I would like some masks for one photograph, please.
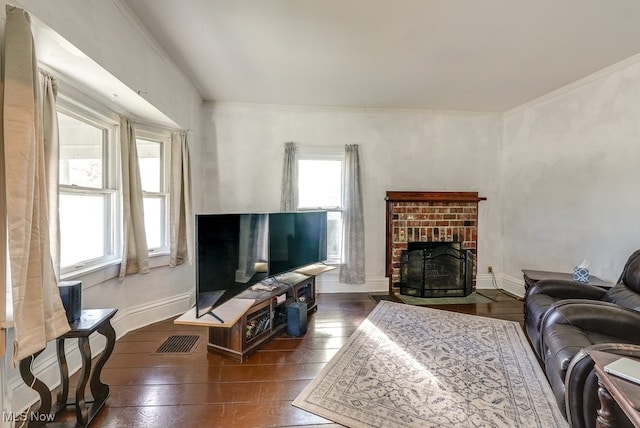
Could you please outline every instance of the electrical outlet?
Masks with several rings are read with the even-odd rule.
[[[491,274],[493,273],[493,268],[492,266],[488,266],[488,273]]]

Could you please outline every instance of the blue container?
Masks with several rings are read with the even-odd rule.
[[[287,306],[287,335],[294,337],[300,337],[307,333],[307,304],[303,302],[295,302]]]

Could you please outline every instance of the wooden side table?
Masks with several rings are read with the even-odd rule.
[[[65,426],[87,426],[105,403],[109,395],[109,386],[103,383],[100,378],[102,369],[111,355],[115,345],[116,335],[110,321],[118,309],[90,309],[82,310],[80,319],[71,324],[71,330],[57,339],[57,353],[61,382],[55,405],[51,408],[51,393],[46,384],[35,377],[31,371],[31,363],[42,351],[29,358],[20,361],[20,374],[25,383],[30,386],[40,395],[40,408],[36,411],[41,414],[57,413],[68,406],[75,406],[76,421]],[[64,340],[77,338],[79,350],[82,358],[82,366],[79,376],[75,396],[75,401],[68,402],[69,380],[68,368],[64,348]],[[106,338],[105,348],[93,369],[91,365],[91,352],[89,338],[95,331]],[[86,386],[88,382],[94,401],[87,402],[85,398]],[[35,427],[44,426],[44,420],[34,420],[29,423],[28,427]]]
[[[541,280],[553,279],[554,280],[564,280],[573,281],[573,273],[568,273],[523,269],[522,271],[525,284],[525,291],[526,291],[537,282]],[[588,284],[591,285],[603,288],[611,288],[613,284],[608,283],[601,279],[593,275],[589,275],[589,280]]]
[[[594,367],[598,378],[599,386],[598,394],[601,406],[598,412],[598,416],[596,422],[596,428],[608,428],[617,426],[613,411],[614,402],[619,406],[635,427],[640,427],[640,385],[634,383],[608,373],[604,370],[604,366],[622,357],[623,356],[615,354],[599,351],[592,350],[587,352],[594,362]]]

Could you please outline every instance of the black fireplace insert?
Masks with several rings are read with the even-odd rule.
[[[402,252],[400,270],[400,294],[418,297],[459,297],[468,295],[472,292],[473,274],[473,253],[469,250],[462,249],[460,242],[409,242],[407,250]]]

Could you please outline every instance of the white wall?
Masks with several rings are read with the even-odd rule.
[[[33,16],[44,23],[130,88],[142,92],[144,98],[184,129],[190,129],[189,138],[191,156],[197,164],[202,149],[200,128],[202,101],[192,85],[178,68],[144,33],[135,21],[131,21],[128,11],[119,1],[81,0],[59,0],[55,2],[36,0],[20,0],[19,4]],[[183,266],[175,269],[163,268],[153,269],[149,275],[127,277],[122,284],[113,279],[106,281],[99,274],[84,278],[88,287],[83,294],[83,306],[88,308],[109,306],[124,309],[155,300],[169,298],[191,290],[194,284],[193,266]],[[90,286],[98,282],[102,283],[97,290]]]
[[[617,279],[628,256],[640,246],[640,230],[638,226],[640,171],[638,164],[640,157],[640,56],[624,62],[624,66],[616,66],[507,114],[504,119],[503,177],[504,261],[503,272],[510,277],[521,278],[521,268],[546,270],[569,271],[584,259],[589,259],[591,273],[611,282]]]
[[[501,117],[496,115],[417,111],[353,109],[227,104],[207,104],[205,116],[208,121],[207,145],[210,155],[204,168],[210,172],[204,187],[208,192],[201,212],[279,211],[283,150],[283,142],[294,141],[300,145],[342,147],[346,144],[357,143],[360,147],[364,198],[366,245],[366,284],[362,286],[349,286],[337,283],[336,275],[324,274],[319,281],[319,291],[343,291],[388,290],[388,280],[384,277],[385,261],[385,194],[387,190],[477,191],[488,200],[480,202],[478,250],[479,271],[486,272],[486,265],[493,265],[497,270],[501,262],[501,220],[499,194],[499,180],[501,140]]]
[[[195,171],[200,167],[202,102],[192,85],[175,65],[147,38],[118,1],[86,0],[58,0],[54,2],[37,0],[21,0],[17,3],[36,18],[50,27],[134,91],[140,91],[149,102],[184,129],[189,129],[189,143]],[[130,275],[121,283],[113,278],[118,266],[78,278],[83,281],[82,308],[96,308],[113,307],[119,310],[113,321],[118,337],[129,330],[185,312],[192,303],[195,286],[193,265],[174,268],[165,266],[152,269],[148,275]],[[29,402],[35,400],[36,395],[25,387],[16,371],[10,367],[11,348],[3,361],[2,387],[4,409],[20,410]],[[38,359],[35,370],[47,379],[57,383],[57,369],[51,363],[53,359],[52,349],[47,349]],[[77,348],[70,345],[68,349],[73,350],[70,361],[70,368],[80,367]],[[6,0],[0,0],[1,13],[4,22]],[[194,182],[194,194],[200,194],[199,181]],[[97,339],[95,353],[103,345]],[[160,259],[155,257],[151,263],[157,263]]]

